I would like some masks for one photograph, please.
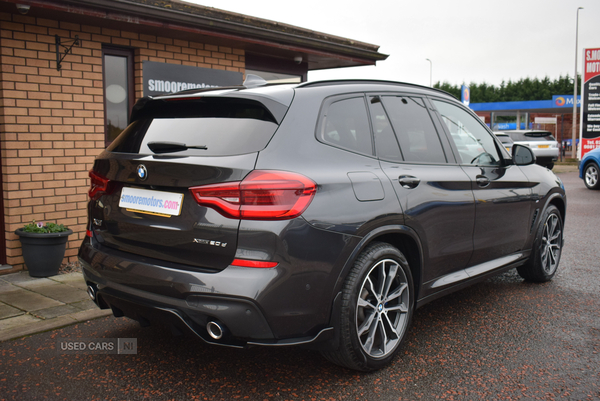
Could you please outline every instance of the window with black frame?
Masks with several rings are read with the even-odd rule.
[[[414,97],[398,96],[382,96],[383,105],[390,120],[401,150],[404,161],[409,162],[435,163],[436,164],[448,162],[437,132],[426,107],[422,99]]]
[[[133,90],[133,75],[132,60],[133,56],[129,50],[125,49],[103,48],[103,68],[105,111],[105,138],[106,144],[110,144],[128,125],[129,118],[134,99]]]
[[[334,101],[327,106],[325,116],[322,122],[320,136],[321,140],[334,146],[369,155],[373,155],[373,151],[370,127],[364,97],[361,96]]]
[[[453,141],[459,153],[461,164],[478,165],[484,165],[496,166],[500,164],[500,156],[496,147],[495,142],[492,136],[475,117],[459,107],[443,101],[431,100],[439,112],[451,135]]]
[[[383,107],[380,96],[373,96],[369,98],[369,105],[377,155],[381,159],[395,162],[399,162],[403,160],[399,145],[391,125]]]

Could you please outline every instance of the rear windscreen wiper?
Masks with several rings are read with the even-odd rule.
[[[196,149],[207,150],[207,146],[202,145],[198,146],[188,145],[182,143],[172,142],[149,142],[147,145],[150,150],[157,154],[178,152],[183,151],[190,149]]]

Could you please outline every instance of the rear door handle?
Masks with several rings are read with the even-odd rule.
[[[420,183],[420,179],[417,179],[419,178],[413,176],[403,175],[398,178],[398,180],[401,186],[407,189],[413,189],[417,187]]]

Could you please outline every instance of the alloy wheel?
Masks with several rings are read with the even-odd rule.
[[[593,187],[597,185],[598,181],[598,177],[599,173],[597,168],[593,165],[591,165],[586,168],[585,173],[585,180],[588,187]]]
[[[554,273],[557,267],[560,256],[562,241],[562,228],[560,218],[555,214],[550,214],[547,219],[544,225],[542,240],[541,257],[542,267],[547,274],[550,275]]]
[[[406,276],[401,266],[394,259],[385,259],[375,264],[370,270],[362,284],[357,303],[356,328],[361,346],[364,352],[374,358],[384,358],[392,353],[398,346],[408,325],[409,317],[410,290]]]

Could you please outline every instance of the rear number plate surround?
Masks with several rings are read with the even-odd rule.
[[[119,207],[123,208],[130,211],[167,217],[175,216],[179,216],[181,213],[184,195],[183,194],[168,192],[142,189],[136,188],[124,187],[121,192]]]

